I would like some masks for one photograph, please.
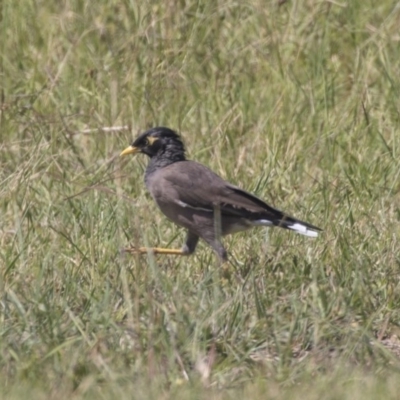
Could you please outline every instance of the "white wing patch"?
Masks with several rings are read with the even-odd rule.
[[[260,219],[262,220],[251,221],[251,224],[255,226],[272,226],[273,224],[273,222],[269,220],[264,219]]]
[[[203,211],[208,212],[213,212],[213,210],[200,207],[198,207],[192,206],[182,201],[178,200],[174,201],[180,206],[184,208],[189,208],[195,210]]]

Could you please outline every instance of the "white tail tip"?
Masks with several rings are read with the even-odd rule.
[[[316,237],[318,236],[318,232],[306,227],[306,226],[299,223],[295,223],[291,225],[289,225],[286,227],[296,232],[305,236],[312,237]]]

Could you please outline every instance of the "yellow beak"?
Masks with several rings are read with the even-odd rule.
[[[124,156],[130,154],[135,154],[141,151],[140,150],[140,149],[136,147],[132,146],[129,146],[121,152],[120,156]]]

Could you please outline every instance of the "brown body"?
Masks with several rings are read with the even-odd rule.
[[[187,237],[182,250],[154,249],[156,253],[189,255],[194,251],[200,237],[214,249],[221,260],[225,261],[227,257],[226,252],[219,237],[248,229],[254,226],[278,226],[295,231],[306,236],[316,237],[320,229],[312,225],[289,216],[267,204],[255,196],[225,181],[205,166],[196,162],[186,160],[183,143],[177,134],[167,128],[154,128],[139,136],[132,145],[122,152],[123,155],[141,152],[147,154],[150,158],[150,162],[146,171],[145,180],[148,189],[160,209],[171,221],[187,229]],[[140,253],[148,249],[139,249]]]

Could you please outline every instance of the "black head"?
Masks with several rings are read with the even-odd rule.
[[[165,127],[156,127],[148,130],[138,136],[131,145],[122,152],[121,156],[123,155],[139,153],[143,153],[147,155],[151,158],[156,156],[160,157],[164,155],[165,157],[172,158],[176,161],[185,159],[185,150],[184,145],[179,135],[174,131]]]

